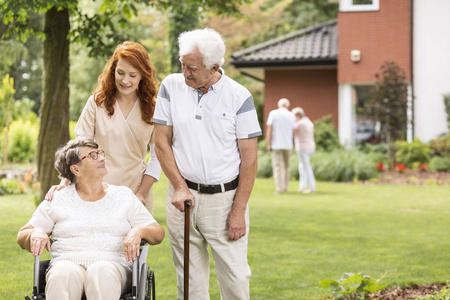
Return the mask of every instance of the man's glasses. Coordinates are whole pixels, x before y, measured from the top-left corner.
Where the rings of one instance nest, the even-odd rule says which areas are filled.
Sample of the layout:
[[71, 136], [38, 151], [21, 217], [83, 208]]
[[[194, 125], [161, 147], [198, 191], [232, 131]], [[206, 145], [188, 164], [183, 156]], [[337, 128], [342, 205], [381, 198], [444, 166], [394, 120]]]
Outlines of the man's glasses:
[[100, 155], [101, 158], [105, 158], [105, 154], [104, 150], [95, 150], [93, 151], [92, 151], [85, 156], [81, 158], [81, 159], [74, 163], [74, 165], [80, 162], [89, 156], [91, 159], [96, 160], [97, 160]]

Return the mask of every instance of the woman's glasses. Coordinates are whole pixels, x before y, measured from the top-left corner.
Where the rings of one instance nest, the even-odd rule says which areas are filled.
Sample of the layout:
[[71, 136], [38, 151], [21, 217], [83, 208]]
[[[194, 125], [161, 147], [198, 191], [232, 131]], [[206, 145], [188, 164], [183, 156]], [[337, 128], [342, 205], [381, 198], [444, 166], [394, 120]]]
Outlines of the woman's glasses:
[[86, 158], [89, 157], [94, 160], [97, 160], [100, 155], [101, 158], [105, 158], [105, 154], [104, 150], [95, 150], [93, 151], [92, 151], [85, 156], [81, 158], [81, 159], [74, 163], [74, 165], [80, 162]]

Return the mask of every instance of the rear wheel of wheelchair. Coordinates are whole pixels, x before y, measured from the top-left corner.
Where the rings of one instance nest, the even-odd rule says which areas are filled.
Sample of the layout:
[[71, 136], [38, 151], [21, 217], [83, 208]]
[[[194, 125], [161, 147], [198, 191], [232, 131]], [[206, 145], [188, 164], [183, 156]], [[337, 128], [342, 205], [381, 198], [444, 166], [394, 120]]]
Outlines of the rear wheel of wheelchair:
[[141, 268], [139, 284], [139, 288], [138, 299], [141, 300], [154, 300], [155, 298], [155, 285], [154, 272], [151, 270], [149, 270], [148, 264], [144, 263]]
[[148, 290], [149, 300], [155, 300], [155, 278], [153, 270], [150, 270], [148, 278]]

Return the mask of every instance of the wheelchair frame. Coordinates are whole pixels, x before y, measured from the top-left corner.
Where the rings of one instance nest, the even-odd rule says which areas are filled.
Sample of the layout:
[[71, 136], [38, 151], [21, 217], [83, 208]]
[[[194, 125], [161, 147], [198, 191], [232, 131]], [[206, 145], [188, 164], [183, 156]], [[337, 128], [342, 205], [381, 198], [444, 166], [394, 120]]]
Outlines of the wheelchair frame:
[[[141, 241], [141, 247], [140, 254], [137, 259], [132, 265], [132, 279], [130, 292], [121, 296], [119, 300], [155, 300], [155, 276], [153, 270], [150, 270], [146, 260], [149, 246], [146, 245], [147, 241]], [[39, 255], [34, 258], [33, 286], [32, 293], [32, 297], [25, 296], [25, 300], [45, 300], [45, 275], [51, 260], [40, 261]], [[86, 300], [85, 294], [81, 300]]]

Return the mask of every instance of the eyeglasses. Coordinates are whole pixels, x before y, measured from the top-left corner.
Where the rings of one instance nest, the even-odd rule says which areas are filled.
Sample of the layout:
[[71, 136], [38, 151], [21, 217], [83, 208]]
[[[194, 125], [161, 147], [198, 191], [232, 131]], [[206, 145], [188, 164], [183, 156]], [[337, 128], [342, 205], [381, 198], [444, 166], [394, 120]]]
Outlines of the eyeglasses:
[[74, 165], [80, 162], [89, 156], [91, 159], [96, 160], [97, 160], [100, 155], [101, 158], [105, 158], [105, 154], [104, 150], [95, 150], [93, 151], [92, 151], [85, 156], [81, 158], [81, 159], [74, 163]]

